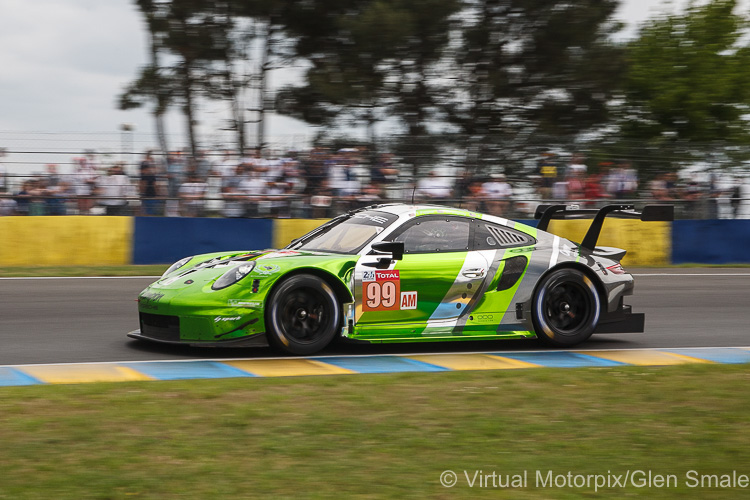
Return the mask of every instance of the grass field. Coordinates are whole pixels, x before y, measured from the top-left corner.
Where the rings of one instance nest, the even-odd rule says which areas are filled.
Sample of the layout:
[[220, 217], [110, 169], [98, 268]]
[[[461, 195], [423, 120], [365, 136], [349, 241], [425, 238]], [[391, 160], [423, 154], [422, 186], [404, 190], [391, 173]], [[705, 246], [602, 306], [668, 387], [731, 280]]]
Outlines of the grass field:
[[[750, 488], [689, 488], [689, 473], [750, 475], [749, 367], [692, 365], [675, 367], [525, 370], [254, 379], [237, 379], [0, 388], [0, 426], [2, 430], [0, 498], [21, 498], [197, 498], [591, 498], [597, 496], [660, 498], [746, 498]], [[643, 470], [636, 484], [652, 475], [675, 475], [675, 487], [603, 487], [556, 487], [536, 485], [537, 470], [543, 478], [567, 474], [617, 476]], [[484, 474], [527, 475], [527, 487], [509, 489], [470, 487], [465, 474], [471, 479], [478, 469]], [[445, 470], [456, 471], [459, 480], [453, 488], [444, 488], [438, 479]]]

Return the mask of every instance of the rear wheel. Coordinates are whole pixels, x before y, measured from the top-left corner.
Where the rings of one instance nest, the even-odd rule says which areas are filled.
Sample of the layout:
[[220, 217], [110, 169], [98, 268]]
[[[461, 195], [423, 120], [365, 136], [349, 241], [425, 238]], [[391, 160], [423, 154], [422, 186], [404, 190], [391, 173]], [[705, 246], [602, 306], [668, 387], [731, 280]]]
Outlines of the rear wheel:
[[340, 324], [341, 312], [336, 295], [330, 286], [323, 280], [313, 275], [301, 274], [286, 279], [272, 293], [268, 301], [269, 307], [267, 313], [268, 338], [271, 345], [288, 353], [299, 355], [313, 354], [328, 345], [335, 336]]
[[551, 273], [542, 279], [538, 287], [533, 304], [533, 320], [537, 336], [546, 343], [557, 346], [571, 346], [581, 343], [590, 337], [598, 324], [601, 312], [601, 301], [595, 286], [591, 280], [581, 272], [575, 269], [561, 269]]

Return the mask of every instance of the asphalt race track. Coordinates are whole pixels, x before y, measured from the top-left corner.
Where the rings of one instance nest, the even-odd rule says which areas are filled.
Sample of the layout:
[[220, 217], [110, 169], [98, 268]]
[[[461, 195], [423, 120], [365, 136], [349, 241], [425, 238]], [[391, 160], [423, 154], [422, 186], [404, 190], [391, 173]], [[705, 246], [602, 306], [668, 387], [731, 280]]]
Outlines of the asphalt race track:
[[[248, 358], [279, 356], [269, 349], [201, 349], [148, 344], [128, 339], [124, 334], [138, 327], [135, 297], [153, 278], [0, 278], [0, 365], [118, 361]], [[682, 268], [678, 269], [629, 269], [636, 277], [636, 294], [625, 302], [633, 305], [634, 311], [646, 313], [646, 332], [641, 334], [597, 335], [578, 349], [613, 349], [750, 346], [750, 269], [706, 268]], [[399, 353], [539, 350], [546, 348], [536, 341], [498, 341], [372, 345], [337, 345], [326, 350], [322, 355], [357, 354], [394, 354]]]

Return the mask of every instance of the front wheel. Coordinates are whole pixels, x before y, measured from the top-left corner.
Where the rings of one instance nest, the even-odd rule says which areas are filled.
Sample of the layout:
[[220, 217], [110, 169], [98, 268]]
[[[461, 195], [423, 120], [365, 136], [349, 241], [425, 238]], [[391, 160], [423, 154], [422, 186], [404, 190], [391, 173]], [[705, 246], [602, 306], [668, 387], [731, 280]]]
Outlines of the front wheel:
[[268, 300], [269, 308], [267, 312], [268, 338], [271, 345], [290, 354], [301, 355], [313, 354], [328, 345], [335, 336], [341, 320], [341, 309], [334, 291], [325, 281], [313, 275], [301, 274], [286, 279], [275, 289]]
[[533, 320], [537, 336], [546, 343], [556, 346], [564, 347], [576, 345], [588, 339], [594, 331], [600, 318], [601, 310], [601, 303], [599, 295], [593, 282], [581, 272], [575, 269], [561, 269], [551, 273], [543, 278], [538, 287], [533, 304]]

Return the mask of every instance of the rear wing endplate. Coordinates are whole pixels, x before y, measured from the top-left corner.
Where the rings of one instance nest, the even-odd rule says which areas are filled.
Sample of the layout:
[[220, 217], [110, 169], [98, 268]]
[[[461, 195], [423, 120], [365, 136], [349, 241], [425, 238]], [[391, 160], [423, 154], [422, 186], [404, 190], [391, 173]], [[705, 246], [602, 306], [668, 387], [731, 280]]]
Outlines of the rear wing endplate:
[[536, 229], [546, 231], [551, 219], [579, 219], [593, 217], [593, 220], [582, 242], [580, 247], [593, 251], [596, 246], [605, 218], [609, 216], [620, 218], [631, 218], [643, 221], [674, 221], [674, 207], [670, 205], [646, 205], [641, 212], [637, 212], [634, 205], [622, 204], [611, 204], [598, 209], [581, 209], [576, 205], [538, 205], [535, 214], [535, 219], [540, 219]]

